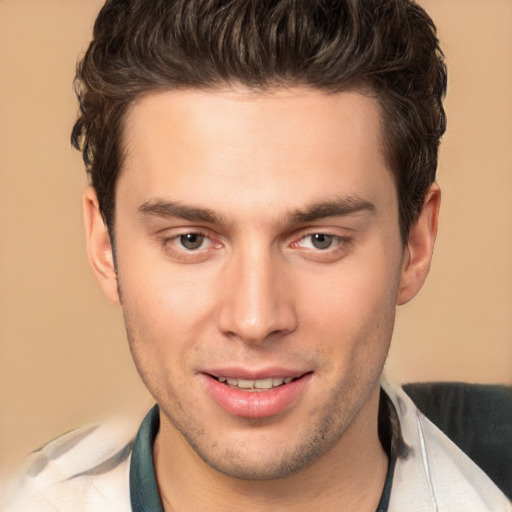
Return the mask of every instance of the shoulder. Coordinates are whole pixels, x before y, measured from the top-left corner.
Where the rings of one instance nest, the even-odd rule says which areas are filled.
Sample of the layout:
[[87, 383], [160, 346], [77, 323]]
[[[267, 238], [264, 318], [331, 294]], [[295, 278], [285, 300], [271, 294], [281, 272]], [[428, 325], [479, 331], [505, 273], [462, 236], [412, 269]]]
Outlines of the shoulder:
[[479, 466], [473, 462], [470, 458], [418, 409], [411, 399], [403, 390], [384, 383], [383, 388], [391, 399], [398, 413], [402, 435], [407, 448], [407, 454], [399, 458], [396, 465], [390, 504], [390, 511], [412, 510], [419, 511], [435, 510], [475, 512], [511, 512], [512, 508], [506, 497]]
[[497, 484], [508, 497], [512, 500], [512, 385], [471, 384], [458, 382], [408, 383], [403, 388], [423, 414], [454, 442], [462, 450]]
[[80, 503], [82, 512], [93, 512], [103, 510], [130, 511], [129, 494], [129, 466], [134, 438], [136, 434], [138, 425], [133, 419], [119, 419], [86, 426], [69, 432], [50, 442], [29, 456], [14, 479], [8, 484], [3, 501], [0, 506], [3, 512], [24, 512], [28, 510], [69, 512], [76, 511], [76, 504]]

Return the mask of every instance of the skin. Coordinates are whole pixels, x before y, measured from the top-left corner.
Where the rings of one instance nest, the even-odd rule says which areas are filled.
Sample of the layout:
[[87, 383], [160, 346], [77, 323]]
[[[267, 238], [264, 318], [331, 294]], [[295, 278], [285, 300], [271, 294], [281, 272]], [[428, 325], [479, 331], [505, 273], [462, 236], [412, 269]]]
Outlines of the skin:
[[[385, 477], [388, 462], [377, 436], [379, 380], [391, 340], [396, 306], [410, 300], [420, 289], [428, 273], [437, 227], [440, 192], [435, 183], [428, 192], [419, 219], [411, 226], [409, 243], [404, 247], [400, 240], [397, 197], [393, 179], [383, 155], [378, 101], [353, 91], [330, 95], [301, 87], [258, 94], [232, 89], [211, 91], [183, 90], [149, 95], [134, 105], [127, 116], [123, 142], [126, 158], [116, 189], [116, 273], [110, 243], [92, 187], [84, 195], [84, 213], [90, 263], [109, 300], [122, 305], [131, 351], [142, 379], [161, 407], [161, 425], [154, 450], [158, 484], [167, 510], [229, 510], [234, 500], [242, 510], [268, 510], [270, 506], [285, 510], [376, 510]], [[233, 414], [219, 405], [207, 391], [209, 374], [218, 371], [266, 372], [271, 368], [309, 375], [297, 398], [279, 413], [257, 419]], [[198, 248], [184, 248], [185, 234], [202, 235]]]

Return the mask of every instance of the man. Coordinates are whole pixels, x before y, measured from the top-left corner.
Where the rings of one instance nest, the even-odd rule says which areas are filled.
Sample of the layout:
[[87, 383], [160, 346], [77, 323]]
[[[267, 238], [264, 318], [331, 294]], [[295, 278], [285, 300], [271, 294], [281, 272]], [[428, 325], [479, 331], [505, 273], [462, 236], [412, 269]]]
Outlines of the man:
[[437, 229], [440, 193], [435, 181], [438, 144], [446, 126], [442, 104], [446, 86], [445, 68], [432, 21], [416, 4], [404, 1], [252, 1], [108, 1], [97, 18], [93, 41], [79, 68], [76, 85], [82, 111], [73, 131], [73, 144], [82, 150], [92, 186], [84, 194], [84, 214], [90, 263], [106, 296], [123, 308], [129, 344], [139, 373], [158, 404], [147, 416], [137, 434], [125, 426], [107, 425], [82, 428], [51, 443], [31, 458], [17, 500], [5, 510], [268, 510], [476, 510], [510, 510], [510, 504], [488, 477], [417, 410], [405, 393], [380, 380], [393, 329], [395, 308], [415, 297], [427, 276]]

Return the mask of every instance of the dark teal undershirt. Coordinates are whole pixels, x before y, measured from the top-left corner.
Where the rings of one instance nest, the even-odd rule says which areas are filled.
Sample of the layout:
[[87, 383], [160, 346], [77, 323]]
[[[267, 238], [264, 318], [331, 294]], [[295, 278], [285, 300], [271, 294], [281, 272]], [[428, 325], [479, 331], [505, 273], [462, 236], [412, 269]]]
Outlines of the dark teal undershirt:
[[[165, 512], [159, 495], [153, 461], [153, 446], [160, 424], [158, 405], [155, 405], [147, 414], [139, 430], [134, 443], [130, 467], [130, 498], [133, 512]], [[390, 458], [384, 488], [376, 512], [387, 512], [388, 508], [396, 459], [396, 455]]]

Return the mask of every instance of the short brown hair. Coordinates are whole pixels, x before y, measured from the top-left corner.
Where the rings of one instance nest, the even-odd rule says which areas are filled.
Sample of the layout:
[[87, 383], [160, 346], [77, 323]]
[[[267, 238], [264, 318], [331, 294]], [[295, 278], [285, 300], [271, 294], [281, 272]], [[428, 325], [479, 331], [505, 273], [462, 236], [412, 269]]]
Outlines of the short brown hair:
[[87, 171], [97, 192], [101, 211], [112, 236], [114, 222], [116, 181], [122, 164], [121, 138], [124, 118], [130, 105], [146, 93], [181, 88], [217, 88], [238, 84], [259, 91], [278, 87], [303, 86], [333, 92], [357, 88], [376, 97], [381, 105], [386, 158], [396, 183], [399, 205], [399, 218], [402, 241], [407, 242], [410, 224], [417, 218], [429, 186], [434, 182], [437, 165], [439, 141], [445, 130], [446, 122], [442, 101], [446, 91], [446, 69], [433, 22], [420, 6], [410, 0], [107, 0], [95, 23], [93, 40], [77, 69], [75, 87], [80, 105], [80, 113], [72, 132], [72, 144], [82, 151]]

